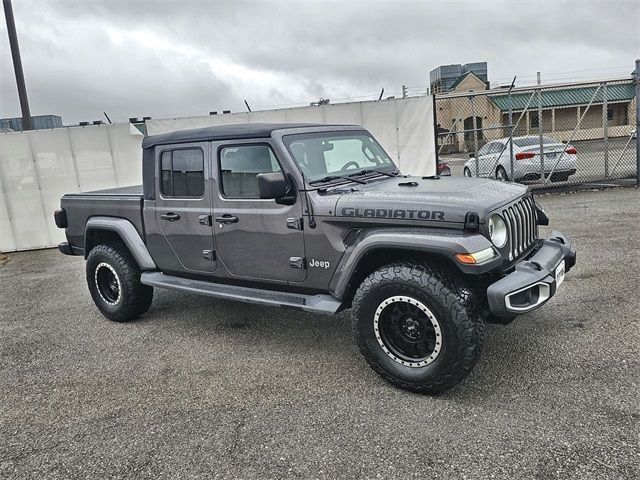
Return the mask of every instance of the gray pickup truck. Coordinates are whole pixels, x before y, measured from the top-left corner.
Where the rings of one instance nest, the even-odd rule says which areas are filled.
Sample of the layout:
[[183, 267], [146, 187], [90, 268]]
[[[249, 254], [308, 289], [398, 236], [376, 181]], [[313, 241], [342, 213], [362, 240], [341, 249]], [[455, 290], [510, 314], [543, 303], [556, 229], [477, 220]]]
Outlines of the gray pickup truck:
[[380, 375], [398, 387], [425, 393], [438, 393], [460, 382], [479, 360], [485, 322], [506, 324], [518, 315], [538, 308], [552, 297], [577, 258], [568, 238], [555, 230], [547, 240], [538, 237], [538, 225], [548, 224], [548, 217], [523, 185], [478, 178], [403, 175], [370, 133], [358, 125], [246, 124], [187, 130], [146, 137], [143, 142], [143, 186], [64, 195], [54, 216], [57, 226], [65, 229], [67, 241], [58, 246], [63, 254], [85, 256], [88, 288], [98, 309], [112, 321], [130, 321], [149, 310], [155, 286], [219, 298], [332, 314], [350, 308], [355, 339], [368, 364]]

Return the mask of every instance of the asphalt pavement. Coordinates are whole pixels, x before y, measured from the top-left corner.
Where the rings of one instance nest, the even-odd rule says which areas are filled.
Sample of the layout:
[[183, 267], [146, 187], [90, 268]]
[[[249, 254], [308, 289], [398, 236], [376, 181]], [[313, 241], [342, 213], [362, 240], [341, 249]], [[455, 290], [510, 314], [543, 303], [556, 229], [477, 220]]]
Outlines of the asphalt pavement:
[[639, 274], [640, 192], [632, 188], [540, 196], [554, 227], [573, 238], [578, 250], [578, 264], [568, 275], [557, 296], [541, 309], [504, 326], [489, 326], [482, 360], [467, 380], [446, 394], [431, 398], [398, 390], [377, 377], [360, 356], [352, 340], [348, 312], [332, 317], [216, 300], [156, 289], [152, 309], [140, 320], [126, 324], [111, 323], [97, 312], [86, 289], [83, 258], [62, 256], [57, 250], [12, 253], [0, 267], [0, 479], [100, 478], [265, 478], [640, 479], [640, 329]]

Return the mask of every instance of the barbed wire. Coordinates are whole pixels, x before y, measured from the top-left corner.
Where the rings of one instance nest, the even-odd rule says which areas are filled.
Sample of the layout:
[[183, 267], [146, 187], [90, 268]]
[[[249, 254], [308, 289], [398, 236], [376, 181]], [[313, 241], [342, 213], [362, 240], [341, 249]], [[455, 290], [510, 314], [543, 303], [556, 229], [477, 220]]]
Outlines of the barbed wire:
[[[612, 66], [608, 67], [598, 67], [560, 72], [539, 72], [543, 85], [548, 85], [553, 82], [585, 82], [611, 80], [612, 71], [619, 71], [624, 76], [630, 73], [630, 66]], [[381, 100], [392, 98], [402, 98], [403, 93], [410, 97], [429, 95], [430, 87], [427, 83], [422, 85], [404, 86], [404, 91], [385, 91]], [[318, 99], [286, 103], [259, 105], [251, 104], [253, 111], [307, 107]], [[373, 100], [380, 98], [380, 91], [364, 94], [360, 94], [334, 98], [330, 98], [331, 104]], [[186, 112], [159, 114], [153, 115], [154, 119], [166, 119], [184, 117], [206, 116], [205, 112]], [[537, 73], [517, 75], [517, 86], [531, 86], [537, 83]], [[489, 82], [493, 87], [502, 83], [509, 83], [513, 80], [513, 76], [507, 77], [490, 78]], [[128, 120], [129, 117], [114, 116], [114, 120]], [[586, 73], [603, 72], [595, 75], [575, 75]], [[232, 112], [236, 114], [247, 113], [244, 109]]]

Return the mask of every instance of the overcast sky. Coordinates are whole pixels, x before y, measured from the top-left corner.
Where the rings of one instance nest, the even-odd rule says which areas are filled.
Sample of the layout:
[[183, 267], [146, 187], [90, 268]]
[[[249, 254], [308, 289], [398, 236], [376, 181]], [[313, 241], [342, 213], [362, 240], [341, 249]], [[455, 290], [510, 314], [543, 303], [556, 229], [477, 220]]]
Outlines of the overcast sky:
[[[535, 71], [542, 71], [543, 81], [629, 75], [640, 52], [640, 1], [516, 1], [320, 1], [205, 1], [13, 0], [13, 4], [32, 114], [59, 114], [67, 124], [103, 118], [103, 110], [119, 121], [135, 116], [167, 117], [204, 114], [212, 110], [244, 111], [244, 98], [255, 109], [282, 105], [305, 104], [321, 97], [337, 100], [374, 98], [384, 86], [385, 96], [400, 92], [404, 83], [415, 93], [426, 90], [429, 70], [442, 64], [488, 61], [490, 78], [495, 84], [506, 83], [515, 74], [525, 83], [535, 82]], [[19, 116], [20, 112], [3, 13], [0, 28], [0, 117]]]

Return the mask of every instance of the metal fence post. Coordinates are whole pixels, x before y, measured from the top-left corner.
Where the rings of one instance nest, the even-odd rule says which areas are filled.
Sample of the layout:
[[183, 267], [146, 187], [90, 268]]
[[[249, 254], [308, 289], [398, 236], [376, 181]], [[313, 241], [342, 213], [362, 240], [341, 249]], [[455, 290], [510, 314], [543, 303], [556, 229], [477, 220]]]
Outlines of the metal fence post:
[[609, 154], [608, 131], [608, 113], [607, 90], [607, 82], [603, 82], [602, 85], [603, 97], [602, 112], [604, 152], [604, 168], [605, 178], [609, 178], [610, 175], [609, 170]]
[[542, 112], [542, 108], [541, 87], [539, 86], [537, 90], [537, 96], [538, 106], [537, 110], [538, 122], [539, 146], [540, 166], [541, 170], [540, 173], [540, 178], [544, 180], [544, 152], [543, 131]]
[[509, 135], [509, 142], [510, 164], [510, 177], [511, 181], [515, 181], [514, 176], [514, 165], [513, 142], [513, 135], [514, 131], [513, 120], [513, 103], [512, 90], [514, 87], [516, 78], [515, 76], [512, 82], [508, 91], [508, 98], [509, 108], [508, 113]]
[[479, 171], [478, 148], [477, 123], [475, 108], [475, 98], [472, 94], [469, 97], [471, 103], [472, 117], [473, 134], [474, 150], [474, 156], [476, 173], [476, 177], [479, 177]]
[[636, 59], [635, 66], [636, 102], [636, 171], [636, 186], [640, 189], [640, 59]]

